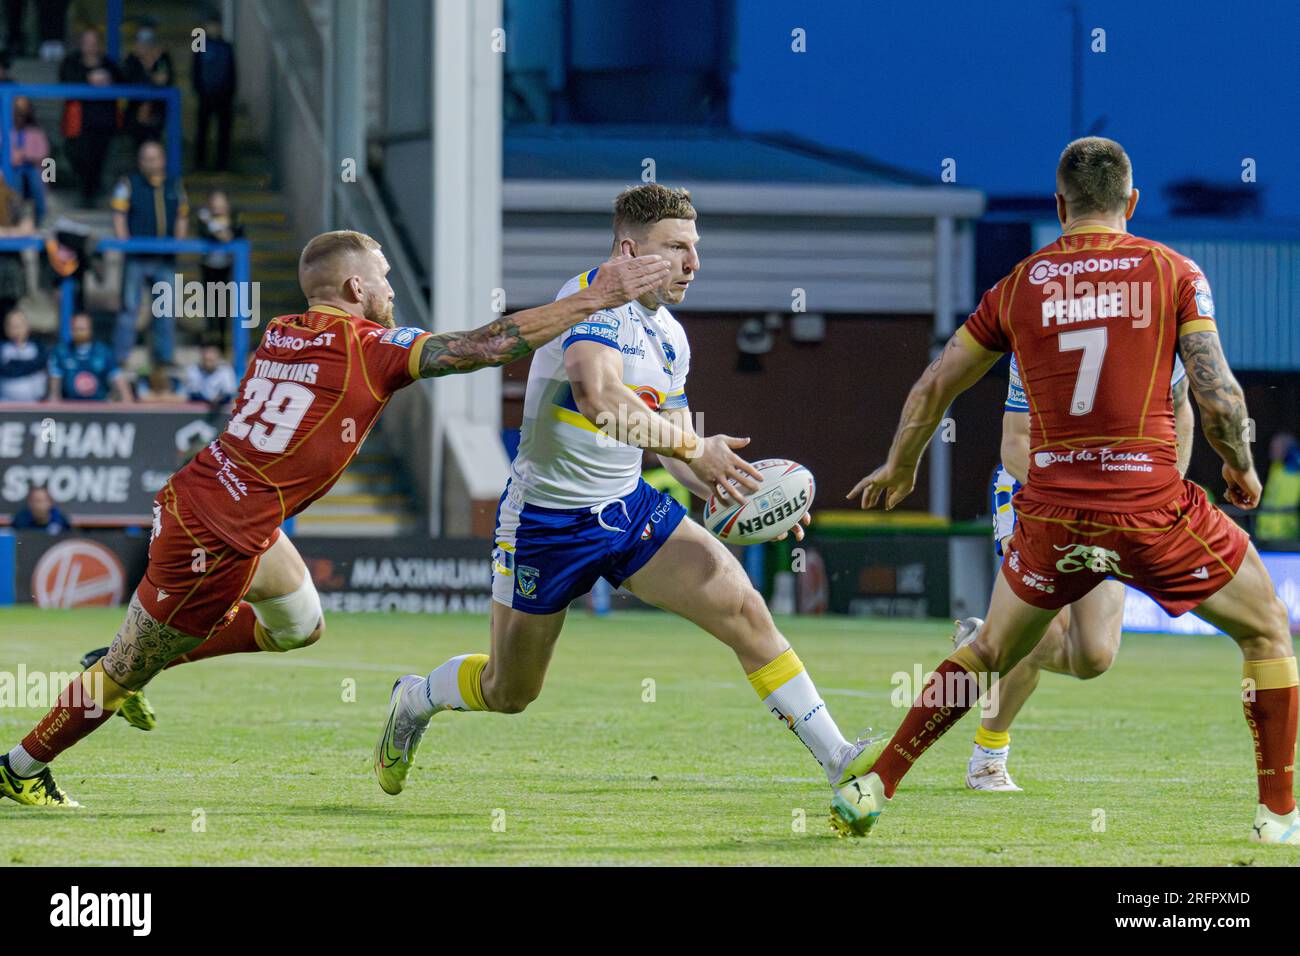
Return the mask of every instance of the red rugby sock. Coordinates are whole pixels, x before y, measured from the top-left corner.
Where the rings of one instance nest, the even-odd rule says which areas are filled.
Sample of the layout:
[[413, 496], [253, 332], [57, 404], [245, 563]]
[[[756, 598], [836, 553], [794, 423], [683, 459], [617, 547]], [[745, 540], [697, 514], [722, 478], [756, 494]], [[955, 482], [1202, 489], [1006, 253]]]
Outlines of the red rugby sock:
[[251, 604], [242, 601], [232, 622], [214, 634], [193, 650], [174, 659], [166, 665], [167, 668], [204, 659], [232, 654], [256, 652], [267, 650], [257, 641], [257, 633], [260, 627]]
[[[973, 653], [962, 655], [969, 648], [963, 648], [951, 657], [943, 661], [933, 673], [884, 751], [870, 769], [881, 777], [887, 797], [892, 797], [899, 782], [920, 756], [957, 722], [980, 699], [976, 674], [982, 667]], [[953, 660], [961, 654], [962, 663]]]
[[1295, 808], [1294, 787], [1294, 764], [1300, 696], [1297, 691], [1295, 657], [1263, 661], [1246, 661], [1243, 672], [1248, 683], [1243, 694], [1243, 707], [1248, 726], [1253, 736], [1257, 769], [1258, 801], [1277, 814], [1285, 815]]
[[61, 692], [56, 704], [21, 742], [27, 753], [36, 760], [47, 763], [91, 733], [115, 712], [99, 706], [84, 686], [80, 675]]

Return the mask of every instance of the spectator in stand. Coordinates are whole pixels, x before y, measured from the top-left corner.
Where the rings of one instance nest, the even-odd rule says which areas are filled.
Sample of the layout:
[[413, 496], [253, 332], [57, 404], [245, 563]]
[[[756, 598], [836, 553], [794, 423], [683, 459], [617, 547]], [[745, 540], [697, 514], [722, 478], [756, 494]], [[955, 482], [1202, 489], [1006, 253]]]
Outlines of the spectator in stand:
[[118, 401], [131, 402], [133, 398], [126, 376], [119, 368], [112, 351], [106, 344], [94, 340], [92, 322], [88, 313], [80, 312], [72, 317], [72, 342], [58, 344], [50, 353], [49, 368], [50, 385], [49, 401], [105, 401], [114, 392]]
[[31, 336], [29, 323], [26, 316], [21, 310], [13, 309], [6, 314], [4, 322], [4, 340], [0, 342], [0, 402], [39, 402], [45, 400], [47, 389], [47, 356], [45, 348]]
[[10, 55], [6, 52], [0, 52], [0, 84], [8, 84], [15, 83], [16, 79], [11, 72], [12, 64]]
[[[228, 242], [244, 235], [243, 227], [231, 206], [227, 194], [219, 189], [209, 195], [207, 202], [198, 212], [200, 238], [215, 242]], [[206, 289], [213, 285], [231, 282], [233, 271], [233, 256], [227, 252], [211, 252], [204, 255], [201, 261], [202, 279]], [[228, 343], [230, 318], [216, 314], [209, 314], [207, 322], [207, 335], [217, 337], [223, 349]]]
[[[123, 62], [122, 79], [124, 83], [164, 87], [173, 85], [174, 76], [171, 58], [159, 42], [155, 31], [149, 26], [144, 26], [137, 31], [133, 48]], [[138, 144], [150, 140], [161, 140], [166, 120], [166, 103], [160, 100], [129, 101], [126, 112], [126, 129]]]
[[[35, 226], [20, 196], [0, 176], [0, 237], [27, 237], [36, 235]], [[7, 314], [27, 292], [26, 271], [22, 262], [21, 253], [17, 251], [0, 252], [0, 314]]]
[[41, 531], [53, 535], [61, 534], [70, 530], [71, 524], [55, 504], [47, 488], [36, 485], [30, 488], [27, 495], [25, 507], [17, 512], [12, 519], [12, 527], [19, 531]]
[[189, 400], [180, 388], [180, 384], [166, 366], [155, 365], [151, 370], [147, 380], [137, 382], [137, 402], [152, 404], [171, 404], [184, 403]]
[[226, 170], [229, 166], [231, 132], [236, 90], [236, 70], [233, 46], [222, 37], [221, 20], [210, 16], [205, 22], [203, 48], [196, 52], [192, 59], [192, 83], [198, 98], [196, 141], [196, 168], [203, 168], [207, 160], [207, 139], [210, 122], [215, 119], [217, 126], [217, 169]]
[[[117, 127], [117, 104], [114, 99], [101, 100], [70, 100], [65, 103], [62, 129], [70, 161], [81, 183], [83, 207], [93, 207], [100, 192], [104, 163]], [[64, 83], [88, 84], [103, 87], [112, 85], [119, 80], [118, 66], [101, 52], [99, 33], [95, 28], [89, 28], [81, 32], [78, 50], [69, 54], [60, 67], [59, 80]]]
[[[64, 57], [64, 41], [67, 31], [66, 23], [69, 0], [36, 0], [40, 60], [50, 62], [57, 62]], [[26, 0], [5, 0], [5, 10], [7, 29], [6, 51], [10, 56], [19, 57], [27, 55], [24, 25]]]
[[[165, 151], [157, 142], [144, 142], [138, 152], [138, 170], [118, 184], [112, 200], [114, 231], [117, 238], [164, 237], [185, 238], [188, 231], [188, 204], [180, 177], [167, 175]], [[122, 288], [122, 306], [114, 336], [114, 354], [119, 364], [125, 364], [136, 341], [136, 324], [141, 302], [141, 287], [147, 283], [150, 287], [159, 282], [172, 283], [175, 271], [175, 256], [170, 254], [128, 254], [124, 268]], [[152, 353], [154, 364], [170, 364], [174, 350], [175, 316], [168, 314], [153, 318]]]
[[1300, 542], [1300, 443], [1292, 433], [1280, 432], [1273, 437], [1270, 443], [1270, 465], [1265, 482], [1262, 499], [1256, 514], [1256, 535], [1261, 541]]
[[34, 225], [39, 227], [44, 219], [46, 206], [45, 185], [42, 175], [45, 161], [51, 154], [49, 140], [37, 121], [31, 101], [26, 97], [20, 96], [13, 100], [13, 123], [10, 136], [11, 152], [11, 163], [18, 181], [20, 192], [23, 199], [32, 201], [34, 210]]
[[215, 409], [225, 405], [233, 399], [238, 388], [238, 380], [232, 367], [225, 359], [222, 349], [214, 339], [207, 339], [203, 344], [199, 363], [189, 367], [185, 376], [184, 389], [189, 400], [208, 403]]

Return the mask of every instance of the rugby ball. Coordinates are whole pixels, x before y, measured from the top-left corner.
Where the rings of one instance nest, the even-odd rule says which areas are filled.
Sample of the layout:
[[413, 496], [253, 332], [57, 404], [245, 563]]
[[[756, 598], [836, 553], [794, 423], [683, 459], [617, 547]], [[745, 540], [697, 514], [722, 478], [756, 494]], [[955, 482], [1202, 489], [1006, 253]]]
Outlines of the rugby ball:
[[710, 495], [705, 506], [703, 519], [704, 527], [725, 543], [743, 545], [767, 542], [790, 530], [810, 509], [815, 493], [815, 483], [812, 473], [805, 467], [795, 462], [783, 459], [768, 459], [752, 463], [761, 476], [760, 490], [748, 493], [748, 504], [742, 506], [733, 502], [718, 500], [716, 494]]

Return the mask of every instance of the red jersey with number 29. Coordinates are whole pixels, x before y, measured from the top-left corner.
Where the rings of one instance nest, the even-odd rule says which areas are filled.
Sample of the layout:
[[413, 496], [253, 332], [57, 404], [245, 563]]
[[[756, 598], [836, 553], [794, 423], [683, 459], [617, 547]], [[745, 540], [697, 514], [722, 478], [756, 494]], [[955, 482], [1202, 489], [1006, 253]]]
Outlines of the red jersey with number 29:
[[1030, 409], [1031, 431], [1029, 481], [1017, 498], [1017, 508], [1035, 504], [1066, 505], [1100, 512], [1132, 512], [1160, 507], [1183, 493], [1177, 466], [1174, 415], [1170, 383], [1179, 335], [1215, 328], [1213, 300], [1208, 283], [1195, 262], [1155, 241], [1099, 227], [1074, 231], [1032, 254], [984, 295], [978, 307], [959, 331], [988, 350], [1014, 352]]
[[239, 551], [253, 556], [267, 549], [277, 528], [330, 489], [354, 456], [392, 394], [416, 379], [417, 343], [431, 333], [419, 328], [388, 328], [334, 308], [320, 306], [300, 315], [279, 316], [270, 322], [242, 380], [231, 419], [222, 433], [170, 479], [171, 486], [202, 525]]

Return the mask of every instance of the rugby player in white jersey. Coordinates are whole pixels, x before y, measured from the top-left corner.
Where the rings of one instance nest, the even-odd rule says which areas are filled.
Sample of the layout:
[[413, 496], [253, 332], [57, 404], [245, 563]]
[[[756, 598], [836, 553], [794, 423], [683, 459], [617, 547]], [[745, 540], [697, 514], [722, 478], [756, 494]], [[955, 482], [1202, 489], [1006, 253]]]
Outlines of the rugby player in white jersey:
[[[650, 603], [692, 621], [732, 649], [765, 707], [788, 725], [815, 756], [832, 783], [862, 746], [845, 741], [801, 663], [734, 556], [667, 495], [653, 489], [640, 477], [644, 447], [658, 453], [665, 467], [698, 497], [715, 492], [739, 502], [757, 487], [757, 471], [735, 453], [749, 441], [722, 435], [700, 436], [694, 431], [685, 388], [691, 353], [683, 329], [668, 309], [682, 301], [699, 268], [695, 211], [686, 192], [651, 183], [626, 190], [615, 201], [613, 249], [668, 258], [673, 273], [662, 288], [619, 307], [600, 311], [535, 353], [528, 380], [521, 443], [498, 509], [490, 654], [456, 655], [424, 677], [408, 674], [394, 683], [387, 719], [375, 749], [375, 770], [382, 788], [392, 795], [402, 790], [417, 747], [431, 717], [439, 711], [522, 712], [539, 694], [569, 604], [602, 577]], [[570, 280], [559, 293], [586, 286], [597, 272], [593, 269]]]
[[[1079, 600], [1061, 610], [1038, 646], [997, 683], [994, 702], [977, 727], [966, 773], [966, 784], [971, 790], [996, 792], [1021, 791], [1009, 774], [1010, 727], [1037, 686], [1042, 670], [1086, 680], [1102, 675], [1114, 663], [1121, 641], [1125, 587], [1118, 580], [1107, 580]], [[1015, 359], [1012, 355], [1002, 428], [1001, 461], [993, 483], [992, 494], [994, 547], [997, 555], [1002, 557], [1017, 521], [1011, 499], [1028, 478], [1030, 439], [1030, 410]], [[1185, 475], [1190, 460], [1194, 423], [1185, 371], [1180, 359], [1176, 356], [1171, 382], [1174, 409], [1178, 471]], [[972, 617], [957, 621], [953, 641], [958, 648], [976, 640], [984, 620]]]

